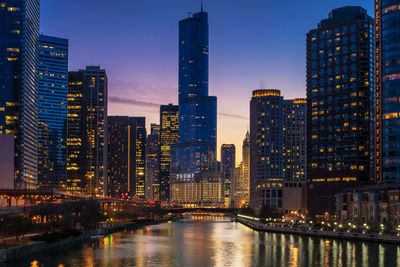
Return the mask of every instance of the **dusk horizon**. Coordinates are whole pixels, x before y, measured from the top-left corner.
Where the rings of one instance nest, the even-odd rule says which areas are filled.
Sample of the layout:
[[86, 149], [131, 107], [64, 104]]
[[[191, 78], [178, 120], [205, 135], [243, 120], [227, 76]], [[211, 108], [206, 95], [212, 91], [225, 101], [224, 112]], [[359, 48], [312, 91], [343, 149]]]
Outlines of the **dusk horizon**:
[[[109, 115], [132, 116], [145, 116], [148, 132], [152, 123], [159, 123], [159, 105], [171, 103], [177, 104], [178, 90], [178, 21], [187, 17], [189, 13], [200, 12], [201, 1], [149, 1], [143, 2], [122, 0], [116, 5], [111, 5], [106, 1], [57, 1], [43, 0], [41, 6], [41, 32], [46, 35], [55, 35], [69, 39], [70, 49], [69, 70], [77, 70], [89, 65], [99, 65], [107, 71], [109, 82]], [[210, 94], [217, 96], [218, 110], [217, 144], [234, 144], [236, 148], [236, 156], [240, 163], [242, 142], [249, 127], [249, 101], [253, 90], [267, 88], [279, 89], [285, 99], [306, 98], [305, 69], [305, 54], [306, 34], [310, 28], [316, 27], [322, 18], [326, 18], [332, 9], [347, 5], [359, 5], [367, 9], [369, 15], [373, 16], [373, 0], [303, 1], [254, 1], [249, 5], [225, 0], [216, 2], [204, 1], [204, 10], [208, 12], [210, 24]], [[313, 6], [313, 12], [309, 12], [308, 6]], [[64, 13], [58, 14], [57, 9], [62, 9]], [[102, 35], [102, 31], [107, 31], [107, 35]]]

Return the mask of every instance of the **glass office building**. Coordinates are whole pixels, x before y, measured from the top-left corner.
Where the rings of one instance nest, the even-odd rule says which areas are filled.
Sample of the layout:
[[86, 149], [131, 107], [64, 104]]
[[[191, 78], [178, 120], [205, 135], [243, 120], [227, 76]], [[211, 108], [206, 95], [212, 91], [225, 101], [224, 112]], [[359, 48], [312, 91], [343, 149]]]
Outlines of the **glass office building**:
[[375, 0], [376, 46], [376, 108], [376, 151], [375, 155], [376, 159], [376, 168], [377, 172], [375, 178], [377, 182], [400, 182], [400, 0]]
[[38, 111], [39, 129], [38, 134], [39, 148], [39, 163], [38, 168], [39, 186], [43, 188], [58, 187], [60, 183], [65, 182], [66, 174], [66, 152], [67, 116], [68, 73], [68, 40], [55, 37], [39, 35], [39, 54], [38, 77]]
[[[180, 183], [188, 184], [193, 183], [198, 183], [203, 179], [220, 180], [220, 177], [217, 178], [211, 173], [215, 171], [216, 151], [217, 113], [217, 99], [213, 96], [209, 96], [208, 87], [208, 55], [209, 51], [208, 28], [208, 13], [201, 11], [179, 22], [179, 142], [173, 146], [172, 152], [171, 171], [174, 177], [173, 181], [175, 184]], [[201, 206], [202, 199], [196, 199], [197, 196], [191, 200]], [[185, 202], [191, 202], [187, 197]], [[206, 178], [202, 174], [208, 173]], [[217, 198], [221, 198], [221, 193]], [[173, 195], [177, 197], [178, 193]]]
[[40, 6], [39, 0], [10, 0], [0, 2], [0, 109], [0, 134], [12, 135], [14, 138], [14, 145], [15, 165], [14, 172], [15, 186], [19, 188], [36, 188], [38, 176], [37, 171], [38, 166], [37, 117], [37, 77], [36, 72], [38, 60], [37, 52], [39, 32]]

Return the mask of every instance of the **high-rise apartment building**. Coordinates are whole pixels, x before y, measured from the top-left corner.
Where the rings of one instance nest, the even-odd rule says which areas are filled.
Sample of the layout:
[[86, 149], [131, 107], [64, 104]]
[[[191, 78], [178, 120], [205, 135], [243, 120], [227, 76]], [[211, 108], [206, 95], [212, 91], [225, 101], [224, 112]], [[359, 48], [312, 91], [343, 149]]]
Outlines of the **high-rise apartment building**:
[[283, 144], [284, 140], [283, 133], [283, 123], [284, 119], [283, 104], [283, 99], [279, 90], [273, 89], [266, 89], [264, 90], [257, 90], [253, 91], [250, 107], [250, 187], [251, 194], [250, 199], [250, 206], [257, 211], [265, 207], [276, 210], [282, 207], [282, 183], [284, 179]]
[[55, 37], [39, 35], [39, 63], [37, 72], [38, 74], [38, 115], [39, 127], [38, 136], [39, 148], [38, 175], [39, 186], [43, 188], [58, 187], [64, 183], [66, 178], [66, 150], [68, 101], [67, 103], [68, 85], [68, 40]]
[[400, 80], [400, 55], [399, 51], [400, 25], [400, 0], [375, 0], [375, 28], [376, 48], [375, 52], [376, 74], [376, 79], [375, 110], [376, 114], [375, 133], [375, 141], [374, 145], [375, 151], [375, 168], [376, 172], [372, 178], [377, 182], [400, 182]]
[[170, 104], [168, 105], [161, 105], [160, 108], [160, 160], [159, 183], [159, 199], [162, 201], [169, 201], [170, 197], [170, 173], [171, 151], [171, 146], [177, 143], [179, 139], [179, 125], [178, 106]]
[[89, 66], [82, 70], [69, 72], [68, 79], [69, 86], [68, 91], [68, 107], [67, 152], [67, 174], [66, 189], [77, 194], [86, 194], [96, 196], [102, 196], [106, 194], [107, 190], [107, 101], [108, 83], [106, 71], [97, 66]]
[[306, 140], [307, 142], [306, 130], [307, 100], [298, 98], [296, 99], [283, 101], [284, 119], [283, 131], [284, 145], [283, 151], [284, 169], [284, 176], [286, 180], [295, 180], [302, 181], [306, 180], [306, 166], [307, 162], [306, 153]]
[[[209, 51], [208, 38], [208, 13], [201, 11], [179, 22], [179, 142], [172, 148], [171, 175], [171, 193], [174, 192], [171, 202], [181, 205], [195, 206], [222, 205], [223, 200], [220, 174], [216, 172], [216, 147], [217, 117], [217, 98], [208, 94], [208, 55]], [[218, 187], [222, 192], [213, 190]], [[206, 187], [212, 189], [207, 191]], [[195, 194], [191, 192], [201, 192]]]
[[323, 19], [316, 28], [311, 30], [307, 35], [307, 163], [308, 167], [307, 174], [309, 181], [309, 212], [311, 216], [332, 214], [335, 209], [335, 193], [345, 188], [369, 181], [370, 177], [371, 149], [371, 122], [373, 117], [371, 111], [375, 80], [374, 67], [374, 28], [373, 19], [368, 15], [366, 10], [360, 7], [348, 6], [332, 10], [328, 19]]
[[14, 172], [15, 186], [19, 188], [30, 189], [36, 188], [38, 180], [38, 147], [37, 134], [38, 130], [37, 115], [37, 78], [38, 48], [40, 8], [39, 0], [9, 0], [0, 2], [0, 16], [1, 20], [0, 27], [0, 134], [5, 135], [9, 135], [14, 137], [14, 147], [15, 165]]
[[159, 200], [159, 183], [160, 161], [160, 125], [156, 124], [151, 124], [151, 133], [147, 136], [146, 153], [146, 167], [145, 198], [151, 200]]
[[145, 117], [114, 116], [108, 116], [108, 160], [107, 158], [108, 167], [107, 195], [114, 197], [131, 197], [144, 198], [145, 190], [145, 160], [146, 138]]
[[250, 193], [250, 206], [259, 212], [262, 208], [272, 213], [282, 213], [283, 204], [282, 189], [284, 180], [305, 180], [306, 164], [306, 99], [285, 100], [278, 89], [262, 89], [253, 91], [250, 107]]
[[231, 203], [233, 202], [234, 182], [235, 177], [236, 157], [236, 149], [234, 144], [223, 144], [221, 147], [221, 173], [224, 185], [224, 199], [225, 207], [231, 207]]

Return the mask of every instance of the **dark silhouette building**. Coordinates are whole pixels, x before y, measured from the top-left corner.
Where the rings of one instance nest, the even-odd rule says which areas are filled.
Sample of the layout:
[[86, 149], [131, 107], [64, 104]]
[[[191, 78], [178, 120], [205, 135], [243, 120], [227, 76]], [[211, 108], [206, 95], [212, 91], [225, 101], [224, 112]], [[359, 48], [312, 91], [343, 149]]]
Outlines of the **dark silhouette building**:
[[327, 19], [321, 21], [316, 29], [311, 30], [307, 35], [307, 161], [309, 189], [309, 212], [311, 216], [329, 216], [335, 212], [335, 194], [344, 188], [368, 182], [370, 178], [372, 117], [371, 111], [375, 80], [374, 67], [374, 42], [373, 19], [368, 15], [366, 10], [360, 7], [346, 6], [332, 11]]
[[159, 187], [159, 183], [160, 161], [160, 125], [156, 124], [151, 124], [151, 133], [147, 136], [146, 151], [146, 186], [145, 195], [146, 199], [151, 200], [159, 200], [159, 194], [160, 196]]
[[221, 173], [224, 185], [224, 197], [225, 207], [230, 207], [232, 206], [234, 191], [235, 168], [236, 166], [236, 149], [234, 144], [223, 144], [221, 147]]

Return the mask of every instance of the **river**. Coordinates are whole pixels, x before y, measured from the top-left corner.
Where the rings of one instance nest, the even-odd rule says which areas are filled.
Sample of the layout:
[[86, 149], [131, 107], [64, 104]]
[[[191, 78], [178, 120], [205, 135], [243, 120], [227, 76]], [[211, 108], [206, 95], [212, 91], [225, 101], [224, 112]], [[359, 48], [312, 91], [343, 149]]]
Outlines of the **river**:
[[16, 266], [56, 266], [60, 267], [79, 266], [108, 266], [112, 267], [127, 266], [197, 266], [201, 267], [214, 266], [353, 266], [400, 266], [400, 246], [384, 244], [343, 241], [288, 235], [256, 232], [238, 223], [203, 222], [191, 223], [174, 222], [150, 226], [133, 231], [112, 234], [93, 243], [81, 245], [77, 247], [33, 257], [24, 261], [19, 261]]

